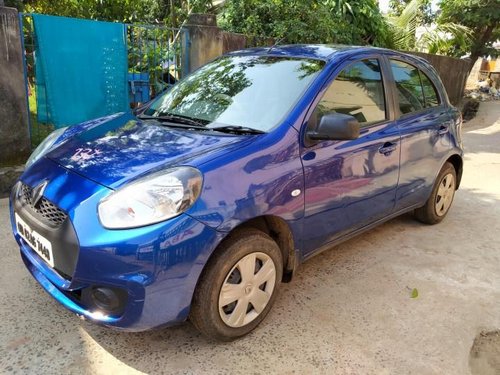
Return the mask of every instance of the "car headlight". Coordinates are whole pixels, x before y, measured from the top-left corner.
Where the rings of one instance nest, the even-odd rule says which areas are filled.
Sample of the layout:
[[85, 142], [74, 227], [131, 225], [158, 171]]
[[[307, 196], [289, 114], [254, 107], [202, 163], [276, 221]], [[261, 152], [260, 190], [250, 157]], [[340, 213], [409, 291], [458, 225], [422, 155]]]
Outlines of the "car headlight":
[[36, 148], [32, 153], [28, 159], [25, 166], [27, 168], [30, 166], [46, 154], [63, 133], [66, 131], [67, 127], [63, 127], [65, 128], [60, 128], [55, 130], [46, 137]]
[[191, 167], [180, 167], [154, 173], [139, 179], [114, 192], [99, 203], [98, 210], [99, 218], [103, 226], [110, 229], [121, 229], [138, 227], [160, 222], [179, 215], [193, 205], [200, 194], [202, 183], [202, 176], [200, 171]]

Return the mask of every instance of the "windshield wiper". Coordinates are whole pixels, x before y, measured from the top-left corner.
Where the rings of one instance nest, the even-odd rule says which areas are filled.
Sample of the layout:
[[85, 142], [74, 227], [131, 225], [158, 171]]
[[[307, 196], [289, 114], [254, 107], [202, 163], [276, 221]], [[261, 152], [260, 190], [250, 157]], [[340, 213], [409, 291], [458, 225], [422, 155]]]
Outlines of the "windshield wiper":
[[263, 134], [267, 132], [261, 130], [252, 128], [250, 127], [231, 125], [226, 125], [228, 126], [223, 126], [208, 128], [215, 131], [230, 133], [243, 134]]
[[175, 124], [175, 126], [185, 128], [193, 128], [197, 129], [210, 130], [206, 126], [205, 122], [186, 117], [177, 115], [172, 115], [168, 115], [158, 116], [140, 115], [136, 116], [140, 119], [145, 120], [156, 120], [160, 122], [169, 122]]
[[233, 125], [220, 126], [216, 127], [209, 127], [205, 126], [210, 122], [203, 120], [199, 120], [179, 115], [175, 115], [171, 114], [159, 116], [153, 116], [141, 114], [141, 115], [136, 116], [140, 119], [145, 120], [155, 120], [161, 122], [168, 122], [173, 124], [169, 126], [185, 128], [190, 128], [203, 130], [210, 131], [215, 131], [227, 133], [244, 134], [262, 134], [267, 133], [261, 130], [256, 129], [249, 127]]

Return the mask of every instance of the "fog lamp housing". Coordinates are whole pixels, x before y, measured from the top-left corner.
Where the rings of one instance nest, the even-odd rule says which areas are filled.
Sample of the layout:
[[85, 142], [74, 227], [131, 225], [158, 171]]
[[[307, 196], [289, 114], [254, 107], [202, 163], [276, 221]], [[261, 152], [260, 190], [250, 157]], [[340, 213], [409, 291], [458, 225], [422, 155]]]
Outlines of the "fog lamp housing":
[[108, 315], [118, 316], [123, 313], [127, 302], [127, 293], [123, 289], [105, 286], [97, 286], [96, 285], [86, 288], [82, 292], [82, 302], [86, 305], [88, 309]]

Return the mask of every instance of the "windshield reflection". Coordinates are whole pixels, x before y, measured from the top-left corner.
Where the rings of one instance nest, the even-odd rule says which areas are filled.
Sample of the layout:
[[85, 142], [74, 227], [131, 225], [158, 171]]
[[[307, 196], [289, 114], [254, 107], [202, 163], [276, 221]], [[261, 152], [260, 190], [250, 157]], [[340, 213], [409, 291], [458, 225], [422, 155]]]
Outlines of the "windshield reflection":
[[178, 115], [206, 122], [208, 127], [225, 125], [246, 127], [263, 131], [269, 131], [279, 123], [296, 102], [304, 91], [324, 66], [324, 62], [319, 60], [265, 56], [226, 56], [206, 65], [179, 83], [153, 103], [143, 114], [150, 116]]

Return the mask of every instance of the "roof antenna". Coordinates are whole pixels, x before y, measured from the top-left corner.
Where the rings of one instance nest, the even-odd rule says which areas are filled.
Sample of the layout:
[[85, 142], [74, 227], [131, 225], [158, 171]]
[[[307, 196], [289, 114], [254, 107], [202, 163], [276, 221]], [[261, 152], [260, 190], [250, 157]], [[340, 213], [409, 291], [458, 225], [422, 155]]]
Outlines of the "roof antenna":
[[280, 37], [282, 38], [277, 39], [273, 45], [268, 49], [267, 53], [270, 53], [272, 50], [273, 49], [279, 45], [280, 45], [281, 42], [285, 40], [285, 37]]

